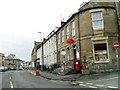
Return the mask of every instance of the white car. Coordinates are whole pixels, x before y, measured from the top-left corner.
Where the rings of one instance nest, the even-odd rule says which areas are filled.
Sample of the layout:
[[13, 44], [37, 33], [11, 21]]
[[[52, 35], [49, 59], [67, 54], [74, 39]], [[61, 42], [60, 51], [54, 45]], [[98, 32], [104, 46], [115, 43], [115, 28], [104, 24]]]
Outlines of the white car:
[[0, 66], [0, 71], [5, 71], [5, 67], [4, 66]]
[[9, 70], [8, 69], [8, 67], [4, 67], [5, 71]]

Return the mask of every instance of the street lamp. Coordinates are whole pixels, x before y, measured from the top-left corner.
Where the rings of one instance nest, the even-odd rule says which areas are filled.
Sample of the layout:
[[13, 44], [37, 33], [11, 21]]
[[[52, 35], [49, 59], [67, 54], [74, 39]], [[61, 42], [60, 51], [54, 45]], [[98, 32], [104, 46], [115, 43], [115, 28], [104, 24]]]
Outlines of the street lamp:
[[44, 60], [43, 53], [43, 41], [42, 36], [42, 32], [37, 32], [40, 33], [40, 40], [41, 52], [40, 50], [41, 56], [40, 55], [41, 59], [40, 58], [41, 62], [41, 72], [43, 69], [44, 62], [43, 58]]

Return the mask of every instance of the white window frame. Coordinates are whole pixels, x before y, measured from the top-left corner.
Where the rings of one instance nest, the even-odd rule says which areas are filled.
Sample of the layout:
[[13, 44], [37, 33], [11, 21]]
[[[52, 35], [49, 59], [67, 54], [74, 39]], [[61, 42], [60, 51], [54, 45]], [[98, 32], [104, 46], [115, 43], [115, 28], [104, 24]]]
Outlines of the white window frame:
[[72, 21], [72, 36], [75, 36], [76, 33], [75, 28], [75, 21]]
[[66, 37], [68, 40], [69, 36], [69, 26], [67, 24], [66, 29]]
[[[94, 40], [92, 43], [93, 47], [93, 51], [94, 63], [109, 63], [110, 62], [109, 55], [109, 54], [108, 41], [106, 40], [102, 40], [104, 41], [98, 41], [94, 42]], [[104, 60], [101, 61], [97, 61], [95, 58], [95, 55], [94, 44], [103, 44], [101, 43], [106, 43], [107, 47], [107, 53], [108, 57], [107, 60], [102, 61]]]
[[62, 32], [62, 42], [64, 42], [64, 30], [60, 31]]
[[60, 32], [58, 32], [58, 44], [60, 44]]
[[93, 29], [96, 30], [104, 29], [103, 15], [103, 12], [101, 11], [94, 11], [96, 12], [91, 12], [92, 22]]

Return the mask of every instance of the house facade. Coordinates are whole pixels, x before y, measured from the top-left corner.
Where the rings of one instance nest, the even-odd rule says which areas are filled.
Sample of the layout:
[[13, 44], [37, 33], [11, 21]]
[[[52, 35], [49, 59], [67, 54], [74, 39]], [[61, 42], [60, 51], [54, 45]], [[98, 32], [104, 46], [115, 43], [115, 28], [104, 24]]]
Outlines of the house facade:
[[97, 72], [102, 72], [109, 71], [115, 69], [116, 69], [117, 65], [116, 57], [115, 54], [115, 50], [113, 46], [114, 41], [115, 42], [118, 42], [118, 32], [117, 15], [115, 5], [115, 3], [113, 2], [89, 2], [84, 5], [84, 6], [79, 9], [79, 18], [80, 34], [81, 52], [81, 58], [83, 66], [85, 65], [85, 59], [88, 63], [88, 67], [90, 71]]
[[12, 66], [16, 67], [13, 69], [21, 69], [22, 65], [23, 65], [23, 61], [19, 59], [13, 59], [5, 58], [4, 65], [5, 66], [9, 68], [10, 70], [11, 66]]
[[39, 42], [34, 41], [34, 46], [32, 50], [31, 57], [31, 64], [33, 68], [37, 68], [39, 64], [37, 61], [38, 60], [37, 55], [37, 51], [39, 47], [37, 46], [41, 43]]
[[4, 53], [0, 53], [0, 66], [4, 66], [5, 54]]
[[[115, 42], [120, 42], [119, 34], [120, 30], [119, 29], [120, 23], [119, 18], [120, 18], [119, 14], [120, 14], [118, 7], [116, 9], [116, 3], [112, 2], [88, 2], [83, 4], [82, 4], [78, 11], [72, 15], [71, 16], [66, 22], [61, 22], [61, 26], [56, 30], [58, 31], [52, 31], [48, 36], [48, 38], [43, 41], [43, 49], [40, 47], [34, 50], [33, 49], [32, 55], [37, 58], [41, 58], [39, 59], [43, 61], [44, 66], [49, 69], [50, 69], [52, 65], [57, 64], [61, 66], [58, 71], [59, 74], [66, 74], [74, 72], [81, 72], [86, 69], [90, 72], [103, 72], [116, 70], [117, 68], [116, 50], [114, 49], [113, 44]], [[35, 54], [36, 51], [40, 52], [44, 52], [42, 54], [38, 53], [39, 54]], [[32, 61], [37, 60], [34, 58], [32, 58]], [[78, 64], [79, 61], [79, 66]]]
[[48, 35], [48, 38], [43, 42], [44, 44], [43, 45], [44, 51], [43, 49], [44, 54], [42, 55], [44, 55], [43, 59], [44, 57], [44, 67], [45, 65], [46, 69], [50, 69], [48, 70], [52, 69], [53, 65], [57, 64], [57, 55], [56, 42], [56, 34], [54, 30]]
[[[61, 65], [61, 69], [60, 72], [64, 74], [66, 73], [70, 73], [68, 72], [71, 71], [75, 69], [75, 60], [78, 59], [80, 60], [80, 52], [79, 54], [80, 48], [79, 34], [78, 17], [78, 13], [76, 13], [72, 15], [67, 21], [60, 25], [62, 26], [58, 29], [57, 34], [57, 48], [58, 56], [58, 60]], [[66, 41], [69, 39], [73, 39], [73, 43], [70, 43]]]
[[42, 41], [37, 47], [37, 51], [36, 49], [37, 53], [37, 56], [36, 54], [37, 58], [36, 62], [37, 64], [37, 69], [41, 69], [39, 68], [44, 69], [42, 68], [43, 62], [43, 46]]

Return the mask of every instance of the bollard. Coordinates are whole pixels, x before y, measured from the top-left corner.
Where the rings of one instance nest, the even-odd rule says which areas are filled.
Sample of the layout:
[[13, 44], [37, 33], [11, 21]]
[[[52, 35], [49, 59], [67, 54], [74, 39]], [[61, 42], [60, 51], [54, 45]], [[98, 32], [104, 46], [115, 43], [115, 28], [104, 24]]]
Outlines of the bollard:
[[39, 70], [38, 72], [37, 70], [35, 73], [36, 76], [39, 76], [40, 74]]

